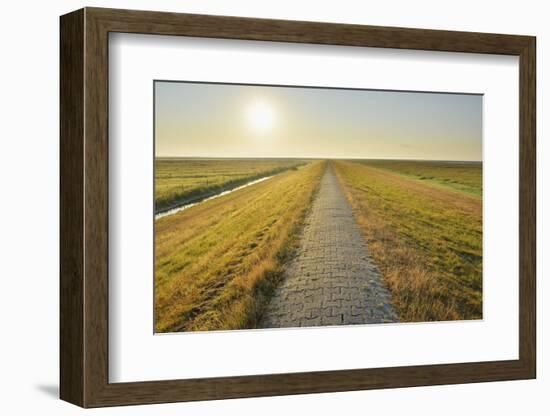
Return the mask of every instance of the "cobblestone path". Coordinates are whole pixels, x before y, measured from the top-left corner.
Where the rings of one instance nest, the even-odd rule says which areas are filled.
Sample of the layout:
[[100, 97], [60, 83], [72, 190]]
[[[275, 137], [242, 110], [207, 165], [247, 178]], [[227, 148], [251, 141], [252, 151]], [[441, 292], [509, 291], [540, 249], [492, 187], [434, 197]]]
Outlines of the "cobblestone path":
[[368, 251], [359, 227], [354, 217], [350, 206], [329, 163], [322, 179], [319, 191], [306, 222], [297, 254], [288, 266], [285, 279], [274, 295], [259, 325], [264, 328], [381, 323], [397, 321], [397, 316], [391, 303], [391, 296], [377, 268], [368, 255]]

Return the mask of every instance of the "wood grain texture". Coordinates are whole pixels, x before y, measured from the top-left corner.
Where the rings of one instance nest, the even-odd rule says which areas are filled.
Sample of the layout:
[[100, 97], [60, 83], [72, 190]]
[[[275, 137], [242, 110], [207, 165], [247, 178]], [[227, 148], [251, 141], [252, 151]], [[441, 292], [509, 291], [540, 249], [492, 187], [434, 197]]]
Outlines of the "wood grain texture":
[[60, 398], [79, 405], [84, 405], [83, 379], [85, 372], [83, 357], [84, 339], [84, 324], [83, 305], [84, 300], [83, 281], [83, 257], [84, 251], [83, 204], [84, 188], [83, 180], [84, 162], [83, 153], [84, 123], [83, 104], [84, 80], [83, 76], [84, 62], [84, 11], [78, 11], [61, 19], [60, 26], [60, 154], [60, 372]]
[[157, 12], [91, 8], [85, 10], [108, 31], [117, 32], [236, 39], [356, 46], [361, 46], [408, 49], [517, 55], [529, 42], [529, 37], [525, 36], [433, 30], [342, 24], [265, 19]]
[[523, 49], [520, 55], [520, 101], [519, 105], [520, 123], [520, 141], [519, 145], [520, 159], [520, 176], [519, 187], [520, 205], [519, 236], [520, 240], [519, 249], [519, 273], [520, 315], [519, 319], [520, 359], [528, 369], [531, 377], [536, 378], [536, 41], [533, 37], [528, 45]]
[[85, 186], [84, 205], [85, 215], [84, 219], [85, 241], [84, 270], [85, 275], [84, 286], [86, 296], [84, 305], [85, 317], [84, 328], [86, 336], [84, 354], [86, 369], [84, 381], [85, 407], [96, 401], [108, 379], [108, 219], [108, 37], [108, 33], [100, 27], [100, 22], [85, 9], [86, 20], [85, 45], [84, 55], [86, 64], [84, 69], [85, 89], [84, 98], [85, 102], [84, 155], [85, 163], [84, 182]]
[[[86, 407], [296, 394], [534, 378], [536, 373], [535, 296], [535, 50], [535, 37], [457, 32], [213, 16], [87, 8], [61, 17], [61, 397], [65, 400]], [[118, 32], [358, 46], [515, 55], [520, 57], [520, 256], [520, 331], [519, 360], [352, 370], [128, 383], [108, 383], [108, 62], [108, 32]]]

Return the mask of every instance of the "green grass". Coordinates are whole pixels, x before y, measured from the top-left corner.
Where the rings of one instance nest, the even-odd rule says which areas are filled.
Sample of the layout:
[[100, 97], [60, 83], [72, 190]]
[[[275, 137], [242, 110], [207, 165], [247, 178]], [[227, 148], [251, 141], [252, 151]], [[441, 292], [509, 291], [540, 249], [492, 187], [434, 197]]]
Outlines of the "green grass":
[[299, 233], [324, 169], [324, 162], [314, 162], [296, 169], [291, 169], [268, 180], [200, 204], [175, 214], [155, 220], [155, 328], [157, 332], [223, 330], [256, 327], [258, 320], [283, 274], [283, 267], [295, 250]]
[[482, 194], [482, 162], [461, 162], [427, 161], [391, 160], [378, 160], [372, 159], [368, 160], [355, 161], [366, 165], [381, 169], [385, 169], [395, 173], [405, 175], [411, 178], [419, 180], [432, 185], [440, 186], [468, 194], [479, 196]]
[[[155, 331], [161, 332], [222, 330], [255, 328], [283, 275], [286, 265], [299, 244], [299, 235], [327, 162], [306, 162], [283, 160], [179, 160], [173, 165], [163, 162], [165, 179], [174, 180], [168, 173], [176, 171], [191, 190], [207, 178], [224, 187], [230, 174], [248, 178], [251, 173], [264, 176], [266, 170], [283, 169], [281, 173], [266, 181], [250, 186], [155, 221]], [[385, 161], [331, 161], [367, 242], [368, 251], [379, 268], [392, 293], [392, 300], [403, 322], [470, 319], [482, 318], [482, 255], [481, 166], [437, 162]]]
[[180, 204], [195, 202], [223, 191], [239, 186], [256, 179], [277, 174], [289, 169], [297, 167], [305, 163], [304, 161], [288, 159], [195, 159], [173, 158], [156, 158], [155, 163], [155, 212], [159, 212]]
[[422, 162], [359, 162], [339, 161], [333, 163], [338, 177], [353, 208], [354, 213], [365, 236], [370, 254], [376, 262], [391, 290], [394, 304], [398, 308], [401, 320], [408, 322], [443, 320], [478, 319], [482, 317], [482, 213], [481, 197], [455, 191], [454, 187], [434, 186], [416, 178], [429, 174], [439, 181], [447, 177], [451, 183], [474, 184], [481, 183], [481, 171], [479, 166], [447, 165]]

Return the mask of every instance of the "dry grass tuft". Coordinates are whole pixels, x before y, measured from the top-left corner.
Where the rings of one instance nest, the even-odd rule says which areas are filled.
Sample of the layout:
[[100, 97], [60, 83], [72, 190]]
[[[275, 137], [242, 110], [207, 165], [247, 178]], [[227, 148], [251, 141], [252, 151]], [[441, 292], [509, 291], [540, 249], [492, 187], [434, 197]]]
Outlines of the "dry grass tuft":
[[456, 311], [456, 305], [447, 297], [448, 283], [443, 284], [437, 277], [435, 273], [428, 271], [423, 256], [416, 250], [404, 244], [384, 221], [374, 215], [370, 215], [368, 218], [362, 217], [360, 224], [366, 235], [370, 253], [376, 261], [393, 294], [393, 301], [404, 321], [410, 322], [463, 319], [461, 315]]

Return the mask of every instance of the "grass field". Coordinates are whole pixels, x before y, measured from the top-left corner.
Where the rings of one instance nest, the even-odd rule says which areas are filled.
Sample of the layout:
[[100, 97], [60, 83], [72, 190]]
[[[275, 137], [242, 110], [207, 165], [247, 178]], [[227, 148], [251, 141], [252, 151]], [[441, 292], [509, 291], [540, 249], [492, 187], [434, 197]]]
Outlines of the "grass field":
[[247, 182], [266, 176], [270, 176], [301, 165], [304, 161], [289, 159], [211, 159], [158, 158], [155, 161], [155, 212], [160, 212], [179, 204], [183, 204], [197, 201], [225, 190], [239, 186]]
[[368, 244], [369, 252], [377, 264], [391, 290], [394, 304], [399, 310], [401, 320], [408, 322], [444, 320], [478, 319], [482, 317], [482, 213], [481, 190], [481, 164], [464, 164], [436, 162], [381, 161], [340, 161], [332, 162]]
[[[295, 250], [300, 229], [324, 170], [324, 162], [312, 162], [295, 168], [298, 162], [274, 160], [262, 162], [253, 161], [255, 175], [265, 175], [284, 168], [288, 170], [268, 180], [200, 204], [175, 214], [155, 220], [156, 264], [155, 295], [155, 328], [157, 332], [250, 328], [254, 328], [266, 304], [282, 276], [283, 266]], [[250, 166], [244, 161], [228, 166], [222, 162], [216, 168], [213, 162], [193, 161], [183, 164], [165, 160], [159, 162], [161, 195], [185, 195], [184, 190], [177, 191], [177, 182], [169, 173], [176, 174], [186, 181], [187, 189], [196, 189], [197, 183], [204, 183], [207, 177], [218, 185], [250, 175]], [[197, 172], [209, 172], [196, 178], [192, 175]]]
[[162, 332], [220, 330], [255, 328], [283, 275], [285, 267], [298, 245], [301, 227], [315, 195], [327, 163], [332, 165], [366, 239], [368, 250], [392, 293], [392, 300], [402, 322], [474, 319], [482, 318], [482, 244], [481, 163], [372, 160], [309, 161], [268, 159], [242, 160], [177, 160], [163, 159], [158, 162], [157, 185], [164, 184], [164, 191], [177, 189], [177, 182], [187, 193], [177, 195], [199, 195], [203, 189], [223, 191], [227, 185], [277, 173], [273, 178], [159, 219], [155, 221], [155, 331]]
[[481, 196], [482, 190], [482, 166], [481, 162], [456, 162], [434, 161], [396, 160], [373, 160], [363, 160], [357, 162], [373, 167], [404, 175], [424, 182], [433, 185], [439, 185], [447, 189], [451, 189], [477, 196]]

